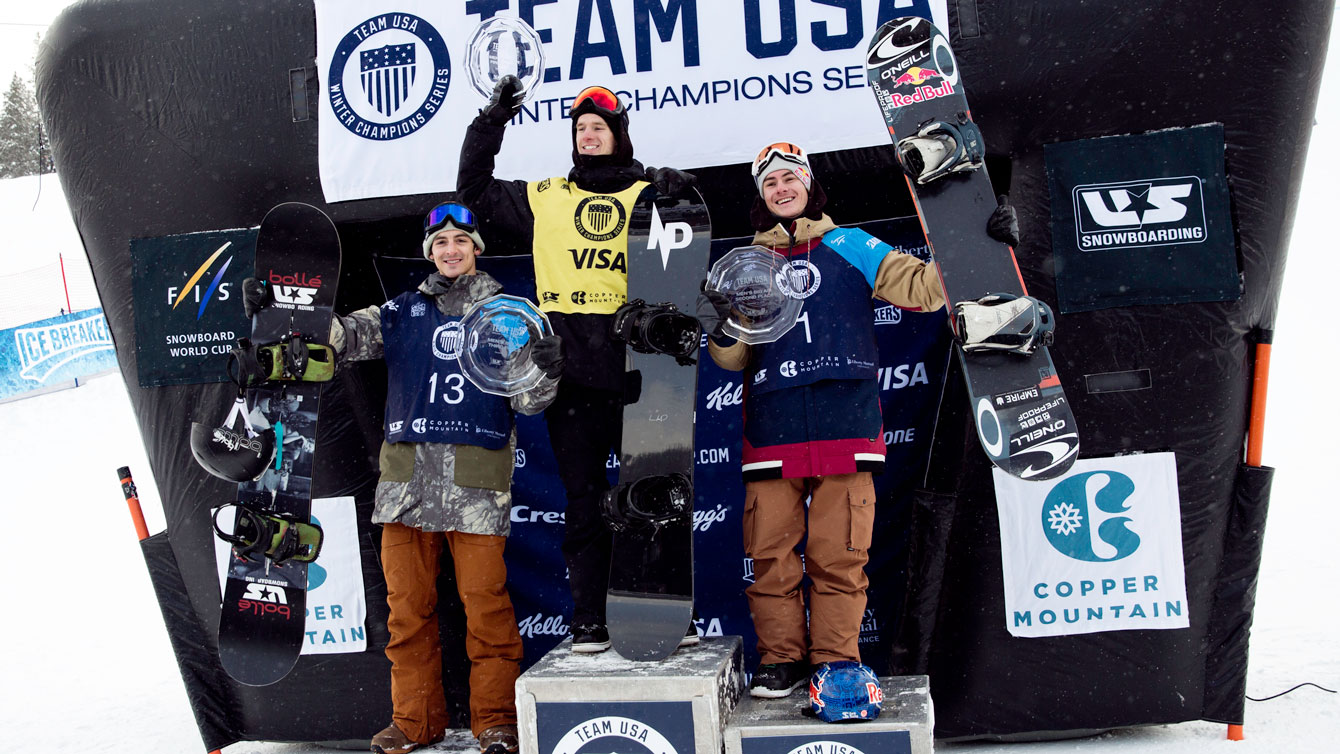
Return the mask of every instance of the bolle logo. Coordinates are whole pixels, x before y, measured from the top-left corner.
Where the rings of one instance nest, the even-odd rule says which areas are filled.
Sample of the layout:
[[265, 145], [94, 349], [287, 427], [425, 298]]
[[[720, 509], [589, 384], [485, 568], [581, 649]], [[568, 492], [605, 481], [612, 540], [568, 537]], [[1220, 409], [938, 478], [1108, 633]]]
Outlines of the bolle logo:
[[434, 331], [432, 338], [432, 351], [435, 357], [444, 360], [457, 360], [461, 354], [464, 342], [464, 333], [460, 321], [453, 321], [440, 326]]
[[1114, 471], [1095, 471], [1068, 477], [1056, 485], [1048, 494], [1042, 507], [1041, 522], [1046, 539], [1057, 551], [1069, 557], [1086, 562], [1110, 562], [1131, 556], [1140, 546], [1140, 537], [1127, 526], [1133, 519], [1123, 514], [1131, 509], [1127, 502], [1135, 492], [1134, 484], [1128, 476]]
[[337, 121], [355, 136], [374, 141], [392, 141], [415, 133], [440, 112], [450, 85], [451, 62], [443, 36], [426, 20], [408, 13], [394, 12], [369, 18], [345, 34], [334, 51], [327, 77], [327, 99]]
[[719, 411], [728, 406], [742, 405], [742, 399], [743, 383], [736, 385], [731, 380], [711, 391], [707, 397], [706, 405], [708, 409]]
[[213, 430], [213, 442], [221, 443], [229, 452], [234, 452], [240, 449], [245, 449], [260, 457], [264, 449], [264, 445], [259, 436], [252, 437], [225, 427], [218, 427]]
[[280, 274], [270, 270], [268, 278], [275, 302], [280, 305], [297, 306], [311, 306], [314, 302], [317, 293], [321, 286], [321, 276], [308, 277], [306, 273]]
[[219, 257], [232, 245], [232, 241], [227, 241], [209, 256], [190, 276], [179, 292], [173, 286], [168, 288], [168, 296], [174, 310], [193, 292], [198, 303], [196, 320], [201, 318], [209, 302], [217, 290], [220, 300], [228, 300], [230, 284], [221, 282], [233, 259], [232, 255], [228, 257], [207, 286], [203, 294], [199, 290], [197, 283]]
[[[677, 751], [667, 738], [656, 729], [641, 721], [621, 716], [604, 716], [583, 721], [566, 732], [552, 750], [552, 754], [575, 754], [586, 751], [585, 745], [597, 739], [621, 738], [638, 744], [640, 749], [655, 754], [676, 754]], [[628, 744], [616, 745], [607, 740], [601, 743], [604, 751], [628, 751]]]
[[1154, 179], [1076, 186], [1072, 193], [1076, 220], [1077, 243], [1082, 251], [1142, 247], [1203, 242], [1208, 236], [1200, 177], [1184, 176], [1175, 178]]
[[623, 230], [626, 224], [626, 210], [613, 196], [597, 195], [583, 199], [579, 204], [574, 215], [574, 227], [586, 239], [597, 242], [608, 241], [618, 236]]
[[671, 251], [688, 247], [693, 239], [693, 230], [689, 223], [683, 222], [663, 223], [656, 205], [652, 206], [652, 222], [647, 245], [648, 249], [659, 249], [664, 271], [668, 269], [668, 262]]
[[238, 612], [247, 612], [257, 615], [278, 615], [288, 620], [292, 617], [291, 609], [288, 605], [286, 593], [283, 587], [257, 583], [249, 583], [243, 597], [238, 600], [237, 605]]
[[517, 622], [521, 637], [532, 638], [539, 636], [567, 636], [570, 632], [568, 625], [564, 623], [562, 616], [546, 616], [542, 612], [523, 619]]

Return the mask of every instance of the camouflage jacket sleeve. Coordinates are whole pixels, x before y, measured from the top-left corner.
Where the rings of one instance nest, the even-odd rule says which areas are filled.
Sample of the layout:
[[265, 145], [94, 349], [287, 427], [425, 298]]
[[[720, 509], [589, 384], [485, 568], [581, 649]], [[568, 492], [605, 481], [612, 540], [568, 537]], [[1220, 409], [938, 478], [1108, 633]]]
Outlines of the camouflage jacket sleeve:
[[344, 316], [336, 316], [332, 321], [330, 337], [331, 345], [340, 356], [340, 361], [358, 361], [384, 358], [381, 330], [381, 314], [379, 306], [374, 305]]
[[545, 376], [538, 385], [530, 390], [511, 397], [510, 402], [512, 409], [518, 413], [525, 415], [533, 415], [542, 411], [552, 403], [556, 396], [559, 379]]

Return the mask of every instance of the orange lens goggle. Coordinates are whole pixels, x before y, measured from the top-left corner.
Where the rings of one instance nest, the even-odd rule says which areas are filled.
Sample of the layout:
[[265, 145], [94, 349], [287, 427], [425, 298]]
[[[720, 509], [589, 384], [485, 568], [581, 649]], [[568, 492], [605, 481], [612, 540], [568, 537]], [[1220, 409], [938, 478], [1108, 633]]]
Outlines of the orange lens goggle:
[[786, 162], [797, 165], [804, 166], [808, 161], [800, 147], [790, 143], [777, 142], [764, 147], [756, 157], [752, 165], [752, 172], [756, 178], [760, 170], [768, 163], [771, 156], [776, 155], [782, 158]]
[[613, 115], [621, 115], [624, 111], [624, 107], [615, 93], [602, 86], [590, 86], [579, 92], [573, 102], [572, 109], [574, 110], [584, 102], [589, 100], [594, 106]]

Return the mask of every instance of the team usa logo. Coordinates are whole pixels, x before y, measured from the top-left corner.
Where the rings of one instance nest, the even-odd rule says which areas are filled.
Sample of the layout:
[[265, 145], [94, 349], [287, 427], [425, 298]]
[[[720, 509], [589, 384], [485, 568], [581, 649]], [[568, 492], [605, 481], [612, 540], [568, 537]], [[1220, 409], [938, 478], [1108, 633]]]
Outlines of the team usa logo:
[[327, 79], [328, 101], [338, 122], [355, 135], [374, 141], [390, 141], [413, 134], [429, 122], [441, 110], [450, 86], [451, 67], [448, 49], [441, 34], [427, 21], [412, 14], [395, 12], [372, 17], [352, 29], [343, 37], [333, 53]]
[[464, 334], [459, 320], [439, 326], [434, 332], [432, 342], [432, 348], [434, 356], [443, 360], [458, 360], [464, 344]]
[[626, 210], [613, 196], [597, 195], [585, 198], [580, 202], [574, 216], [575, 229], [585, 238], [595, 242], [608, 241], [618, 236], [623, 230], [626, 224]]
[[790, 297], [803, 300], [813, 295], [820, 287], [822, 276], [818, 268], [806, 259], [791, 260], [789, 265], [776, 274], [776, 285]]

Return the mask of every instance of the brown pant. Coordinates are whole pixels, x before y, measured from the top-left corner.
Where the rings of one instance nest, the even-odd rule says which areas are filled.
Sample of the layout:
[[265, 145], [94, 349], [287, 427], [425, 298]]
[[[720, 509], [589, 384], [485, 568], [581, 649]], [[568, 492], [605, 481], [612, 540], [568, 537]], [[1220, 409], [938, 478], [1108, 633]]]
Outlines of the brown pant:
[[[842, 660], [860, 661], [859, 634], [866, 604], [867, 577], [864, 571], [873, 530], [875, 493], [869, 471], [850, 474], [747, 482], [743, 519], [744, 549], [754, 561], [754, 583], [745, 589], [758, 639], [757, 647], [763, 664], [809, 660], [812, 664]], [[805, 572], [811, 577], [808, 651], [805, 605], [800, 587]], [[803, 563], [795, 549], [808, 532]], [[805, 501], [808, 492], [811, 498], [807, 521]]]
[[422, 745], [441, 737], [449, 723], [443, 688], [436, 583], [444, 543], [450, 550], [455, 565], [456, 584], [466, 613], [466, 650], [471, 661], [469, 702], [472, 731], [476, 735], [492, 726], [517, 723], [514, 688], [524, 650], [506, 584], [506, 572], [503, 556], [505, 537], [454, 532], [425, 532], [397, 523], [384, 524], [381, 557], [388, 590], [390, 640], [385, 652], [392, 664], [391, 687], [394, 721], [403, 733]]

